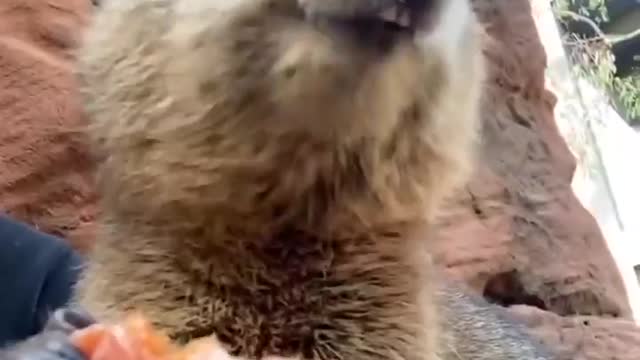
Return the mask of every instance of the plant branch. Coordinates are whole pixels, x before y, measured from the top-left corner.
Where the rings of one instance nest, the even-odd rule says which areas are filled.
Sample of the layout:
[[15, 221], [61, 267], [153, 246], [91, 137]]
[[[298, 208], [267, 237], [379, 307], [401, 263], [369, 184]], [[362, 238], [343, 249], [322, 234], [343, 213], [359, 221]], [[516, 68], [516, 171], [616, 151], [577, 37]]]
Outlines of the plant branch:
[[637, 37], [640, 37], [640, 28], [639, 28], [627, 34], [619, 35], [610, 35], [609, 38], [609, 42], [613, 45], [623, 42], [631, 40]]
[[574, 12], [569, 10], [565, 10], [555, 9], [556, 15], [561, 18], [566, 18], [568, 17], [581, 22], [585, 23], [591, 27], [597, 35], [600, 38], [604, 41], [609, 45], [612, 46], [622, 42], [628, 41], [640, 36], [640, 28], [633, 31], [627, 34], [619, 35], [608, 35], [604, 33], [604, 32], [595, 21], [583, 15]]

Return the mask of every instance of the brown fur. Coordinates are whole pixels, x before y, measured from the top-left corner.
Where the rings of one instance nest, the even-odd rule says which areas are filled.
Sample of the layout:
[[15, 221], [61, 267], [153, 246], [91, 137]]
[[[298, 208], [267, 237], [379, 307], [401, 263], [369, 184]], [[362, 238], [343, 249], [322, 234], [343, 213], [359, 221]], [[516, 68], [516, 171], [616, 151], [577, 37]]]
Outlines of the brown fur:
[[103, 158], [98, 176], [103, 210], [101, 233], [77, 292], [77, 300], [102, 321], [117, 320], [126, 310], [141, 310], [174, 337], [182, 340], [215, 334], [232, 352], [251, 357], [276, 355], [323, 359], [436, 359], [439, 330], [433, 283], [423, 239], [412, 234], [430, 223], [441, 200], [466, 179], [471, 167], [482, 64], [473, 21], [464, 25], [465, 41], [456, 54], [460, 67], [450, 63], [438, 47], [418, 47], [410, 36], [391, 39], [387, 48], [366, 45], [333, 29], [311, 25], [295, 0], [253, 0], [232, 8], [233, 0], [110, 0], [98, 14], [79, 55], [79, 74], [96, 150]]

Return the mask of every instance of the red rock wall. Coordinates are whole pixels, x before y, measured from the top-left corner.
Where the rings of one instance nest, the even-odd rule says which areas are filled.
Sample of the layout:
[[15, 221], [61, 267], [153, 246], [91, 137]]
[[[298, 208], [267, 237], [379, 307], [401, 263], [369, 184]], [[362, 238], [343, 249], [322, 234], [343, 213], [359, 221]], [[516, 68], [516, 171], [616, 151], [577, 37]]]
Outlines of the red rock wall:
[[464, 280], [489, 299], [506, 306], [515, 305], [509, 310], [530, 326], [532, 332], [557, 351], [560, 359], [640, 359], [640, 330], [630, 320], [632, 315], [623, 282], [596, 221], [577, 199], [570, 187], [576, 162], [556, 128], [553, 110], [556, 98], [544, 88], [545, 55], [532, 16], [529, 0], [475, 0], [475, 6], [493, 40], [486, 52], [490, 67], [490, 77], [483, 114], [483, 149], [476, 174], [466, 189], [457, 196], [443, 214], [434, 249], [437, 261], [444, 266], [451, 276]]
[[[464, 280], [479, 292], [504, 305], [525, 304], [511, 307], [510, 311], [529, 325], [532, 331], [559, 352], [559, 359], [638, 359], [640, 355], [640, 331], [629, 320], [630, 310], [622, 282], [595, 221], [576, 199], [569, 185], [576, 163], [556, 128], [553, 116], [554, 96], [544, 89], [545, 54], [536, 33], [528, 0], [476, 0], [475, 5], [494, 41], [486, 52], [491, 69], [484, 112], [484, 146], [476, 176], [444, 212], [434, 249], [437, 260], [451, 276]], [[45, 231], [66, 237], [78, 248], [83, 250], [90, 246], [96, 199], [92, 189], [91, 162], [86, 147], [75, 131], [85, 123], [76, 97], [72, 71], [72, 49], [88, 17], [90, 0], [1, 0], [0, 5], [0, 120], [3, 124], [0, 131], [0, 209]]]
[[30, 223], [47, 232], [68, 237], [80, 248], [85, 249], [87, 236], [83, 234], [93, 218], [94, 196], [92, 190], [90, 174], [90, 163], [86, 148], [75, 134], [83, 120], [76, 96], [72, 72], [72, 48], [77, 42], [81, 27], [85, 24], [90, 6], [89, 0], [0, 0], [0, 123], [0, 210]]
[[545, 308], [562, 315], [581, 314], [630, 317], [630, 309], [622, 281], [596, 222], [578, 201], [571, 189], [571, 177], [576, 166], [571, 153], [556, 129], [553, 114], [554, 96], [544, 89], [545, 54], [536, 31], [528, 1], [524, 0], [476, 1], [477, 9], [486, 23], [488, 32], [495, 41], [487, 51], [490, 67], [490, 78], [484, 111], [483, 151], [476, 175], [457, 201], [446, 211], [437, 250], [438, 260], [447, 266], [452, 274], [465, 279], [477, 289], [491, 291], [496, 296], [509, 296], [502, 293], [521, 282], [523, 292], [537, 298]]

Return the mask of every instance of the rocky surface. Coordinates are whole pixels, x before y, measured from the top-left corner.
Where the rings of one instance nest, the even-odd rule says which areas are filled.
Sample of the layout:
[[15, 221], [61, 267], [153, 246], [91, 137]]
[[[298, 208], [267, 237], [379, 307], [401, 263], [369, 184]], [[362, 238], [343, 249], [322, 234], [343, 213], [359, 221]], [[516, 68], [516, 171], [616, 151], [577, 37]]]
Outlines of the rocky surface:
[[72, 74], [72, 47], [77, 43], [80, 29], [86, 22], [90, 4], [88, 0], [1, 0], [0, 5], [0, 123], [0, 209], [20, 219], [25, 220], [47, 232], [68, 237], [80, 248], [86, 248], [86, 239], [90, 238], [85, 232], [90, 226], [93, 215], [93, 196], [90, 175], [90, 162], [82, 138], [75, 135], [83, 120], [75, 95], [75, 87]]
[[[445, 212], [437, 250], [438, 260], [450, 269], [455, 276], [464, 278], [475, 287], [504, 302], [529, 302], [562, 315], [584, 314], [618, 317], [630, 317], [630, 310], [623, 284], [595, 220], [582, 206], [573, 193], [569, 183], [576, 163], [555, 126], [553, 115], [554, 96], [544, 89], [545, 55], [535, 29], [528, 2], [523, 0], [497, 1], [476, 1], [478, 11], [486, 21], [489, 34], [495, 40], [486, 51], [490, 66], [490, 85], [487, 90], [484, 117], [483, 149], [476, 174], [466, 189]], [[518, 295], [513, 294], [515, 288], [521, 288]]]
[[621, 277], [595, 220], [576, 198], [570, 187], [576, 161], [557, 130], [553, 113], [555, 97], [544, 88], [545, 53], [536, 31], [529, 0], [475, 0], [475, 6], [493, 40], [486, 51], [490, 66], [490, 76], [483, 116], [484, 144], [476, 174], [465, 190], [460, 193], [444, 211], [434, 247], [436, 259], [452, 277], [464, 280], [474, 289], [493, 302], [509, 307], [509, 311], [528, 324], [532, 332], [557, 351], [559, 359], [636, 359], [640, 353], [640, 330], [631, 320], [631, 310]]
[[533, 307], [520, 305], [510, 308], [510, 312], [527, 325], [533, 335], [537, 336], [555, 352], [557, 360], [637, 360], [640, 348], [640, 330], [636, 324], [625, 319], [615, 319], [596, 316], [560, 316], [549, 311], [544, 311]]
[[[575, 165], [574, 159], [557, 131], [553, 116], [554, 96], [544, 89], [545, 54], [537, 36], [528, 0], [476, 0], [475, 5], [494, 41], [485, 50], [491, 66], [484, 112], [484, 145], [476, 175], [470, 183], [444, 210], [434, 247], [435, 258], [451, 276], [462, 280], [492, 301], [509, 307], [509, 311], [528, 325], [532, 332], [557, 351], [560, 359], [636, 359], [640, 353], [640, 330], [630, 320], [630, 309], [622, 282], [597, 224], [572, 193], [570, 184]], [[91, 178], [91, 160], [81, 138], [75, 132], [84, 121], [74, 93], [71, 50], [88, 18], [90, 0], [2, 0], [0, 5], [0, 120], [4, 123], [0, 132], [0, 209], [45, 231], [67, 237], [79, 249], [85, 250], [91, 242], [95, 199]]]

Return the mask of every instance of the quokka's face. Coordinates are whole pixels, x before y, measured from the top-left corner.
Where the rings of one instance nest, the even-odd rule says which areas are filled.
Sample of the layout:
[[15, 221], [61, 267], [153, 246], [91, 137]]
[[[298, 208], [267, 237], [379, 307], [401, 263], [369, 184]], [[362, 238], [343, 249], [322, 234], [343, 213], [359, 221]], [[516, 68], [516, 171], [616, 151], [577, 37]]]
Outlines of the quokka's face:
[[103, 3], [97, 11], [96, 24], [90, 31], [80, 57], [80, 67], [88, 109], [96, 124], [113, 117], [113, 108], [118, 106], [118, 126], [131, 125], [131, 130], [148, 131], [147, 137], [160, 136], [160, 131], [196, 125], [222, 131], [237, 124], [258, 132], [277, 133], [299, 131], [326, 139], [351, 139], [386, 136], [417, 106], [424, 118], [430, 118], [428, 107], [438, 107], [438, 96], [444, 92], [458, 65], [462, 72], [469, 71], [475, 49], [473, 45], [473, 15], [466, 0], [130, 0], [110, 0]]
[[[176, 198], [193, 198], [193, 202], [224, 203], [230, 195], [215, 189], [237, 189], [241, 197], [254, 198], [240, 182], [263, 182], [267, 192], [275, 175], [290, 172], [292, 177], [304, 174], [311, 184], [353, 161], [368, 169], [365, 178], [380, 177], [382, 182], [401, 182], [410, 169], [443, 179], [465, 166], [472, 139], [481, 70], [474, 16], [466, 0], [108, 0], [99, 6], [78, 57], [80, 87], [92, 126], [91, 134], [110, 159], [106, 166], [111, 191], [127, 206], [134, 196], [165, 203]], [[386, 162], [388, 174], [382, 174], [378, 163]], [[418, 186], [427, 179], [410, 180]], [[431, 162], [445, 170], [430, 169]], [[323, 164], [313, 167], [308, 159]]]

